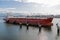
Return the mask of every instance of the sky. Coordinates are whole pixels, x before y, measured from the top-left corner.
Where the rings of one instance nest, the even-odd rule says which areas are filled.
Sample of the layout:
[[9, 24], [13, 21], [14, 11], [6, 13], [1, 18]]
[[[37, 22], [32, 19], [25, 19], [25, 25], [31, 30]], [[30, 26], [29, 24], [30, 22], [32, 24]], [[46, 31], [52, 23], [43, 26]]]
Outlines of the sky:
[[[44, 14], [45, 13], [45, 14], [54, 14], [55, 16], [56, 14], [60, 14], [60, 0], [0, 0], [0, 12], [6, 12], [6, 11], [9, 12], [9, 11], [13, 11], [13, 12], [21, 12], [24, 11], [24, 12], [28, 13], [30, 10], [32, 12], [36, 11], [36, 12], [40, 12]], [[18, 3], [23, 1], [23, 3], [29, 3], [27, 5], [26, 4]], [[34, 4], [32, 6], [31, 1], [32, 3], [37, 3], [36, 5]], [[6, 1], [9, 1], [8, 3]], [[13, 1], [15, 1], [14, 4]], [[19, 8], [21, 9], [20, 11]], [[35, 10], [36, 7], [37, 9]], [[1, 1], [3, 1], [2, 3]], [[38, 7], [40, 7], [39, 9]], [[39, 4], [37, 5], [37, 4]], [[27, 6], [27, 5], [29, 5]], [[21, 10], [23, 10], [21, 11]], [[26, 6], [25, 6], [26, 5]], [[39, 5], [39, 6], [38, 5]], [[37, 6], [38, 6], [38, 7]], [[31, 8], [30, 8], [31, 7]], [[30, 9], [29, 8], [30, 8]]]
[[[60, 4], [60, 0], [26, 0], [24, 1], [31, 2], [42, 3], [48, 5], [52, 5], [50, 6]], [[18, 1], [22, 1], [20, 0], [15, 0]]]

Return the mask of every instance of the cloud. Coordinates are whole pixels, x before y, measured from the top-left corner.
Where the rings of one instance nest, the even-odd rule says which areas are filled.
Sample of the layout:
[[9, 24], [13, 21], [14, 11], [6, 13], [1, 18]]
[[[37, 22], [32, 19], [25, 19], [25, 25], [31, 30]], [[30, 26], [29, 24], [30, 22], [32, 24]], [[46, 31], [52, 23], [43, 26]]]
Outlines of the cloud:
[[57, 5], [50, 7], [50, 13], [56, 15], [60, 15], [60, 4], [58, 5]]
[[21, 1], [26, 2], [30, 2], [41, 3], [39, 4], [43, 3], [41, 4], [47, 4], [45, 5], [51, 6], [55, 5], [60, 4], [60, 0], [14, 0], [17, 1], [21, 2]]
[[17, 1], [22, 1], [20, 0], [14, 0]]
[[[31, 15], [31, 13], [36, 14], [36, 15], [38, 14], [41, 15], [41, 14], [49, 14], [50, 15], [50, 14], [53, 14], [53, 15], [59, 15], [60, 14], [60, 4], [58, 5], [51, 7], [50, 6], [47, 6], [45, 4], [36, 4], [36, 3], [21, 3], [21, 2], [15, 2], [15, 1], [17, 1], [17, 0], [15, 0], [14, 2], [10, 2], [11, 4], [9, 4], [9, 2], [8, 3], [5, 2], [5, 3], [4, 2], [1, 4], [1, 2], [0, 3], [1, 5], [0, 5], [1, 7], [0, 7], [0, 12], [13, 12], [13, 13], [25, 13]], [[4, 5], [2, 6], [3, 3], [4, 3]], [[11, 5], [11, 6], [8, 6]], [[4, 5], [6, 5], [4, 6]], [[16, 5], [14, 6], [14, 5]], [[6, 3], [6, 4], [5, 4]], [[8, 4], [8, 5], [7, 4]], [[13, 5], [12, 4], [13, 4]], [[6, 7], [5, 7], [6, 6]]]
[[55, 5], [60, 4], [60, 0], [28, 0], [28, 2], [32, 2], [41, 3], [46, 4], [50, 6], [51, 6]]
[[28, 11], [21, 11], [15, 8], [0, 8], [0, 12], [7, 12], [18, 13], [28, 13]]
[[16, 1], [23, 2], [27, 2], [27, 0], [13, 0]]
[[19, 10], [15, 8], [0, 8], [0, 13], [10, 13], [8, 12], [15, 13], [19, 13], [23, 15], [31, 15], [33, 14], [28, 11], [25, 11]]
[[1, 1], [15, 1], [13, 0], [0, 0]]
[[13, 11], [17, 8], [0, 8], [0, 12], [6, 12]]

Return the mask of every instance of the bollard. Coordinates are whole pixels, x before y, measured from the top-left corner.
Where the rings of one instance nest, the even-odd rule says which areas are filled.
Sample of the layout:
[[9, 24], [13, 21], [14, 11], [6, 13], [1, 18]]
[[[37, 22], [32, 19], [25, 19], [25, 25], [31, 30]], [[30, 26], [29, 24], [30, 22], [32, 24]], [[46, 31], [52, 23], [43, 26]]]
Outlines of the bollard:
[[29, 29], [29, 25], [27, 23], [27, 31]]
[[20, 30], [22, 28], [22, 24], [20, 22]]
[[41, 25], [39, 25], [39, 33], [41, 30]]

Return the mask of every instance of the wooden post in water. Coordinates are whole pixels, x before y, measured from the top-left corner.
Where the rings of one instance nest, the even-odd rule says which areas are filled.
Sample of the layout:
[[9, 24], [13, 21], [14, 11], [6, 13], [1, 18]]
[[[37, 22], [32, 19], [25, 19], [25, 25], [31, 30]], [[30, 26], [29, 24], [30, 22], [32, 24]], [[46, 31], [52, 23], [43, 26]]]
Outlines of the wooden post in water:
[[41, 30], [41, 25], [37, 25], [39, 26], [39, 33]]
[[57, 22], [56, 26], [57, 24], [57, 34], [59, 37], [59, 27]]
[[22, 23], [20, 23], [20, 30], [22, 27]]
[[27, 23], [27, 31], [29, 29], [29, 25]]

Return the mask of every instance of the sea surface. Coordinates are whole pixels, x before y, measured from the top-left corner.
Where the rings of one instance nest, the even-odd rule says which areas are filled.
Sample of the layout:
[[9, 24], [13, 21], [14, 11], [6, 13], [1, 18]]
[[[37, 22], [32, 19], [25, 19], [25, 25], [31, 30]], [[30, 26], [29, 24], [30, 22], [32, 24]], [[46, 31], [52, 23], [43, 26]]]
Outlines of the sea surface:
[[51, 26], [51, 30], [45, 28], [41, 28], [41, 31], [39, 33], [39, 28], [37, 28], [29, 26], [29, 29], [27, 31], [26, 26], [23, 25], [21, 29], [20, 26], [21, 25], [8, 24], [4, 22], [6, 21], [2, 20], [6, 17], [0, 17], [0, 40], [60, 40], [60, 34], [58, 37], [57, 32], [57, 28], [56, 24], [57, 22], [60, 27], [60, 18], [54, 18], [53, 21], [53, 26]]

